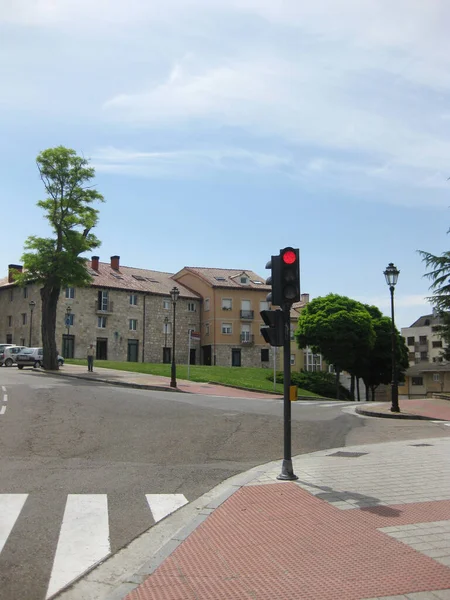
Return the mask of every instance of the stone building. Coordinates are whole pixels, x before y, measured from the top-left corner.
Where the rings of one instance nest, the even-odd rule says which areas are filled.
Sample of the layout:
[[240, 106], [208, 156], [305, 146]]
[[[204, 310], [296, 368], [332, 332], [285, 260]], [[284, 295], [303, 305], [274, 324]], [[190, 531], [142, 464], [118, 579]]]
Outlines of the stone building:
[[[113, 256], [109, 263], [104, 263], [94, 256], [86, 265], [92, 278], [91, 286], [85, 288], [71, 287], [62, 290], [58, 304], [56, 335], [59, 352], [67, 358], [85, 358], [88, 345], [94, 343], [97, 359], [148, 362], [170, 362], [172, 349], [173, 307], [170, 292], [176, 286], [180, 292], [176, 307], [176, 362], [188, 363], [189, 331], [199, 331], [202, 299], [198, 294], [173, 279], [172, 274], [121, 266], [119, 256]], [[33, 346], [41, 346], [41, 303], [39, 286], [32, 283], [25, 287], [19, 287], [14, 281], [14, 272], [23, 270], [20, 265], [9, 265], [8, 277], [0, 280], [0, 338], [2, 342]], [[199, 351], [194, 344], [190, 351], [190, 364], [199, 363]]]

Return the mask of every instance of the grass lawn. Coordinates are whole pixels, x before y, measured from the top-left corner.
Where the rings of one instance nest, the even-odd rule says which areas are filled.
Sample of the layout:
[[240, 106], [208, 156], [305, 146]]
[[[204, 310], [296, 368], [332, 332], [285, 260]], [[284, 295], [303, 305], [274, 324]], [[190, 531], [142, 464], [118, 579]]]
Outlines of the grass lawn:
[[[239, 367], [199, 366], [190, 366], [190, 380], [200, 382], [209, 382], [246, 388], [255, 390], [274, 391], [273, 381], [269, 381], [266, 377], [273, 374], [272, 370], [259, 368]], [[171, 364], [160, 364], [106, 361], [95, 360], [94, 365], [100, 367], [170, 377]], [[179, 365], [176, 366], [177, 378], [182, 379], [188, 379], [187, 372], [187, 365]], [[87, 365], [87, 361], [78, 359], [69, 359], [65, 362], [69, 364]], [[298, 389], [299, 396], [307, 396], [316, 397], [317, 395], [306, 390]], [[283, 394], [283, 384], [276, 384], [275, 392]]]

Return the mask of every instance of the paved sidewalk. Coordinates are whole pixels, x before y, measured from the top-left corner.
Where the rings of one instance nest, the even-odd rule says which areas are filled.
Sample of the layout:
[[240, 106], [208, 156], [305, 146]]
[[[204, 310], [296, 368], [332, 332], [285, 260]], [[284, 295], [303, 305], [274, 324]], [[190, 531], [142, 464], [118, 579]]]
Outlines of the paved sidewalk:
[[240, 599], [345, 600], [389, 597], [412, 598], [450, 598], [450, 439], [436, 439], [430, 442], [406, 442], [328, 451], [296, 458], [293, 469], [299, 477], [299, 482], [277, 482], [278, 469], [270, 471], [251, 484], [243, 487], [224, 502], [135, 590], [126, 596], [127, 600], [191, 600]]
[[[262, 466], [221, 485], [220, 496], [210, 494], [207, 505], [201, 499], [184, 507], [147, 532], [127, 549], [112, 558], [110, 568], [106, 562], [57, 598], [65, 600], [220, 600], [358, 600], [367, 599], [450, 600], [450, 437], [429, 440], [393, 442], [322, 451], [293, 458], [294, 471], [299, 478], [297, 482], [281, 482], [276, 479], [282, 462]], [[159, 527], [169, 526], [173, 519], [182, 519], [183, 515], [192, 515], [190, 519], [155, 551], [154, 539], [163, 536]], [[140, 569], [123, 576], [125, 557], [139, 548], [143, 555]]]
[[450, 421], [450, 401], [448, 400], [433, 398], [423, 398], [425, 399], [403, 400], [399, 400], [400, 413], [391, 413], [391, 403], [364, 404], [364, 407], [357, 407], [356, 412], [363, 415], [389, 418], [412, 419], [443, 420]]

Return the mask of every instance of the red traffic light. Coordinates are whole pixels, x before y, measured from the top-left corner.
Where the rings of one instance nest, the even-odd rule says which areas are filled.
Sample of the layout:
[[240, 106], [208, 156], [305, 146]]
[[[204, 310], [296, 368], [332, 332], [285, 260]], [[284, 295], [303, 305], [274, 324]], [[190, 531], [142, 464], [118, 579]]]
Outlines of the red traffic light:
[[295, 263], [297, 259], [297, 257], [295, 251], [288, 249], [282, 253], [282, 259], [284, 263], [290, 265]]

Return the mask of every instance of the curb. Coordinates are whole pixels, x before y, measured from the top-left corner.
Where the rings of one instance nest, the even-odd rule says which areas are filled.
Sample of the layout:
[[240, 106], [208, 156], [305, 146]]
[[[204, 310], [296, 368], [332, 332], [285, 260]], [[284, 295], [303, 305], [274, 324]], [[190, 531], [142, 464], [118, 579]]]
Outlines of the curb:
[[124, 387], [129, 387], [137, 389], [144, 389], [158, 391], [164, 391], [184, 393], [190, 393], [178, 388], [174, 388], [160, 385], [154, 385], [142, 384], [119, 381], [113, 381], [108, 379], [98, 378], [97, 377], [93, 378], [86, 376], [74, 374], [64, 373], [57, 371], [47, 371], [38, 368], [33, 370], [32, 372], [37, 372], [49, 375], [53, 375], [70, 378], [74, 378], [87, 381], [99, 382]]
[[434, 417], [430, 417], [422, 415], [417, 415], [409, 413], [391, 413], [377, 412], [357, 407], [355, 409], [356, 413], [366, 416], [374, 417], [387, 418], [399, 419], [420, 420], [430, 420], [428, 421], [440, 420], [445, 421], [445, 419], [438, 419]]

